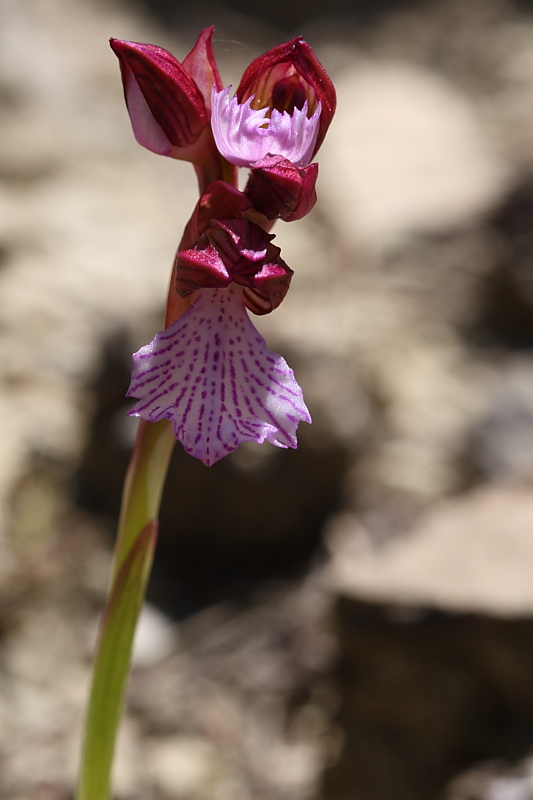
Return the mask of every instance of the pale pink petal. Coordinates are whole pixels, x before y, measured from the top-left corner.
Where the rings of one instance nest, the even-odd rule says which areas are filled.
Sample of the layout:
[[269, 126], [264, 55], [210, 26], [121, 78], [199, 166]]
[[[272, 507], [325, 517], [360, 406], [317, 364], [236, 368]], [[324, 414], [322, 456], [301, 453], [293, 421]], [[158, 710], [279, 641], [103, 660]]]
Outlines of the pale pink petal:
[[310, 162], [317, 139], [321, 109], [320, 103], [311, 118], [307, 117], [308, 105], [306, 101], [302, 109], [295, 108], [291, 114], [273, 109], [269, 120], [267, 116], [268, 108], [253, 110], [251, 104], [254, 98], [250, 97], [245, 103], [239, 104], [237, 97], [229, 98], [231, 86], [219, 92], [213, 86], [212, 99], [212, 114], [211, 123], [215, 142], [220, 153], [231, 163], [238, 166], [249, 167], [269, 154], [282, 156], [290, 161], [297, 167], [306, 167]]
[[302, 393], [293, 373], [282, 357], [268, 350], [265, 342], [252, 324], [244, 307], [241, 288], [233, 284], [225, 289], [204, 289], [187, 312], [134, 356], [134, 365], [128, 395], [140, 399], [129, 414], [154, 422], [165, 418], [171, 420], [175, 434], [187, 452], [210, 465], [234, 450], [242, 441], [269, 442], [280, 447], [297, 447], [296, 430], [300, 421], [311, 421]]
[[172, 144], [153, 115], [130, 67], [124, 61], [123, 66], [123, 77], [127, 106], [130, 117], [135, 138], [140, 145], [157, 154], [169, 156], [172, 150]]
[[279, 149], [275, 150], [271, 147], [267, 152], [277, 155], [281, 155], [289, 160], [297, 167], [305, 167], [310, 163], [317, 138], [321, 109], [320, 102], [312, 117], [307, 119], [308, 103], [306, 99], [302, 109], [294, 108], [291, 115], [286, 111], [281, 112], [273, 108], [268, 131], [273, 143], [279, 143]]

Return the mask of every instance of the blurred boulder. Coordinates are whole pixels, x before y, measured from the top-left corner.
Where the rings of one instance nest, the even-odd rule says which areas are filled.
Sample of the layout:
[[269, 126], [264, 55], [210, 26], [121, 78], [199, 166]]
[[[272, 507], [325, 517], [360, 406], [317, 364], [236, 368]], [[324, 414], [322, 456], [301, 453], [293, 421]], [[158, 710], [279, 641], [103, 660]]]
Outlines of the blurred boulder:
[[533, 761], [530, 757], [512, 765], [502, 760], [482, 764], [470, 770], [453, 780], [444, 795], [445, 800], [530, 800], [533, 796]]
[[336, 614], [341, 653], [338, 675], [343, 690], [339, 720], [345, 735], [344, 755], [326, 776], [325, 797], [341, 800], [356, 796], [362, 800], [436, 800], [454, 775], [481, 760], [495, 758], [517, 759], [526, 755], [533, 741], [531, 676], [533, 672], [533, 584], [530, 577], [533, 560], [533, 496], [528, 488], [493, 487], [438, 506], [401, 539], [378, 549], [352, 518], [337, 521], [330, 538], [333, 557], [332, 582], [339, 595]]
[[337, 115], [321, 152], [321, 195], [334, 227], [353, 246], [362, 243], [378, 251], [399, 243], [414, 234], [443, 231], [477, 217], [490, 209], [507, 185], [508, 172], [486, 134], [473, 102], [446, 78], [423, 67], [400, 61], [376, 60], [360, 57], [336, 79], [339, 102]]

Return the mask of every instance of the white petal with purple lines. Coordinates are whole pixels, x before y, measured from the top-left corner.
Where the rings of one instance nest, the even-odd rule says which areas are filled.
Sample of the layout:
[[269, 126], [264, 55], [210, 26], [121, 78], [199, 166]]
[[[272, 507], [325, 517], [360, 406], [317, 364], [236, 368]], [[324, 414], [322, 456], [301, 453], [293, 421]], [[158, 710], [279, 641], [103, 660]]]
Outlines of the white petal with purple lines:
[[139, 399], [129, 414], [154, 422], [165, 418], [171, 420], [176, 436], [187, 452], [210, 465], [234, 450], [243, 441], [268, 442], [281, 447], [297, 447], [296, 430], [300, 421], [311, 421], [302, 393], [292, 371], [281, 356], [269, 351], [264, 340], [252, 324], [244, 307], [241, 288], [233, 284], [227, 288], [202, 290], [189, 310], [167, 329], [157, 334], [152, 342], [134, 354], [134, 365], [128, 395]]

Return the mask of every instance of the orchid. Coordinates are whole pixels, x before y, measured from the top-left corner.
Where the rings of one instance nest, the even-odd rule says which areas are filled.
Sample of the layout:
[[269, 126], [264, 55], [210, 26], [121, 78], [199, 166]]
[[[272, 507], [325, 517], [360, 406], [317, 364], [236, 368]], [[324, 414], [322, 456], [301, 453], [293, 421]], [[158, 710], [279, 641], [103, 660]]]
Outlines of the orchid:
[[288, 288], [293, 273], [279, 256], [280, 250], [270, 243], [274, 237], [246, 219], [212, 221], [193, 248], [178, 252], [176, 268], [176, 288], [184, 297], [202, 287], [190, 309], [134, 356], [134, 366], [129, 394], [140, 399], [130, 413], [154, 422], [167, 417], [172, 423], [175, 434], [187, 452], [209, 465], [231, 452], [243, 441], [270, 442], [280, 447], [296, 447], [296, 427], [301, 420], [311, 422], [301, 391], [285, 361], [270, 351], [248, 317], [244, 304], [257, 313], [265, 313], [280, 304]]
[[[129, 413], [141, 419], [125, 482], [109, 593], [96, 652], [76, 800], [108, 800], [111, 796], [111, 768], [132, 650], [134, 630], [145, 593], [157, 536], [159, 506], [171, 452], [177, 438], [188, 453], [210, 466], [247, 441], [295, 448], [298, 423], [312, 421], [293, 373], [281, 356], [268, 350], [247, 312], [259, 315], [273, 312], [285, 298], [294, 273], [283, 260], [270, 232], [274, 220], [295, 221], [309, 213], [316, 202], [317, 163], [311, 163], [322, 142], [335, 111], [335, 92], [329, 77], [307, 43], [300, 36], [273, 49], [253, 61], [245, 71], [233, 98], [221, 82], [212, 47], [213, 28], [206, 28], [182, 63], [159, 46], [111, 39], [111, 47], [119, 59], [125, 98], [135, 139], [153, 153], [193, 163], [201, 194], [184, 232], [173, 265], [164, 330], [133, 356], [133, 372], [128, 394], [138, 400]], [[237, 168], [251, 169], [244, 192], [237, 189]]]
[[[129, 395], [139, 400], [129, 413], [151, 422], [168, 419], [186, 451], [209, 465], [231, 452], [243, 441], [270, 442], [280, 447], [296, 447], [296, 429], [300, 421], [311, 421], [300, 388], [282, 356], [270, 352], [248, 317], [246, 308], [257, 314], [269, 313], [283, 300], [292, 275], [266, 230], [271, 219], [297, 220], [310, 211], [316, 200], [317, 164], [309, 165], [324, 130], [323, 107], [328, 125], [334, 109], [334, 93], [326, 74], [307, 44], [299, 38], [271, 52], [249, 68], [234, 97], [230, 97], [231, 87], [222, 88], [211, 47], [211, 31], [204, 31], [190, 56], [181, 65], [170, 53], [154, 46], [112, 41], [112, 46], [120, 59], [127, 104], [137, 141], [159, 154], [192, 160], [198, 170], [206, 167], [211, 179], [200, 201], [176, 256], [173, 288], [181, 298], [194, 293], [191, 307], [135, 355]], [[229, 173], [226, 164], [252, 169], [248, 186], [242, 194], [220, 177]], [[214, 147], [221, 167], [213, 170]], [[213, 83], [208, 94], [205, 80], [207, 74]], [[195, 81], [199, 74], [205, 79], [202, 86]]]
[[[234, 450], [242, 441], [269, 442], [280, 447], [296, 447], [296, 429], [300, 421], [311, 421], [299, 386], [283, 358], [268, 350], [264, 341], [250, 321], [245, 306], [257, 314], [267, 313], [280, 304], [289, 287], [292, 271], [280, 257], [280, 250], [270, 243], [274, 237], [247, 219], [211, 220], [192, 247], [178, 251], [175, 268], [175, 289], [183, 297], [196, 292], [194, 304], [169, 327], [134, 355], [134, 366], [128, 394], [140, 400], [129, 413], [154, 422], [166, 418], [172, 422], [175, 435], [187, 452], [210, 465]], [[213, 182], [199, 201], [199, 216], [203, 207], [225, 197], [226, 191], [222, 182]], [[247, 206], [246, 197], [236, 192], [231, 198]]]
[[[297, 220], [310, 211], [316, 200], [317, 164], [309, 165], [334, 111], [335, 97], [329, 78], [307, 44], [299, 37], [250, 64], [234, 97], [230, 98], [231, 87], [223, 89], [212, 50], [212, 29], [205, 30], [182, 65], [162, 47], [112, 40], [111, 45], [120, 59], [125, 95], [135, 136], [142, 145], [159, 154], [190, 160], [210, 178], [178, 251], [174, 268], [174, 291], [181, 297], [194, 294], [192, 306], [135, 355], [129, 394], [138, 400], [129, 414], [153, 422], [167, 418], [185, 450], [209, 466], [245, 441], [270, 442], [281, 447], [296, 447], [296, 429], [300, 421], [311, 421], [299, 386], [282, 356], [270, 352], [248, 317], [246, 308], [257, 314], [270, 313], [285, 296], [292, 274], [266, 231], [271, 219]], [[224, 163], [253, 170], [244, 194], [222, 179], [231, 173]]]

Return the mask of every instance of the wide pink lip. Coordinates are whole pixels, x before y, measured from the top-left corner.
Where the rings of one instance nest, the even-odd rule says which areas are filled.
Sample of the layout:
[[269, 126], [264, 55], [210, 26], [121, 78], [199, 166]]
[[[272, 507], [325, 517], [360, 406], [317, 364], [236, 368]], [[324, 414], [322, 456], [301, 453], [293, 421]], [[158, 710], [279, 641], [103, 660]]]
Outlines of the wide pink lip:
[[268, 350], [264, 340], [252, 324], [245, 309], [242, 288], [232, 283], [227, 289], [202, 289], [190, 309], [167, 329], [157, 334], [153, 341], [134, 355], [134, 365], [128, 395], [139, 399], [129, 414], [153, 422], [169, 418], [176, 436], [186, 451], [209, 466], [236, 449], [243, 441], [268, 442], [282, 448], [297, 447], [296, 430], [300, 421], [312, 422], [301, 391], [292, 371], [281, 356]]

